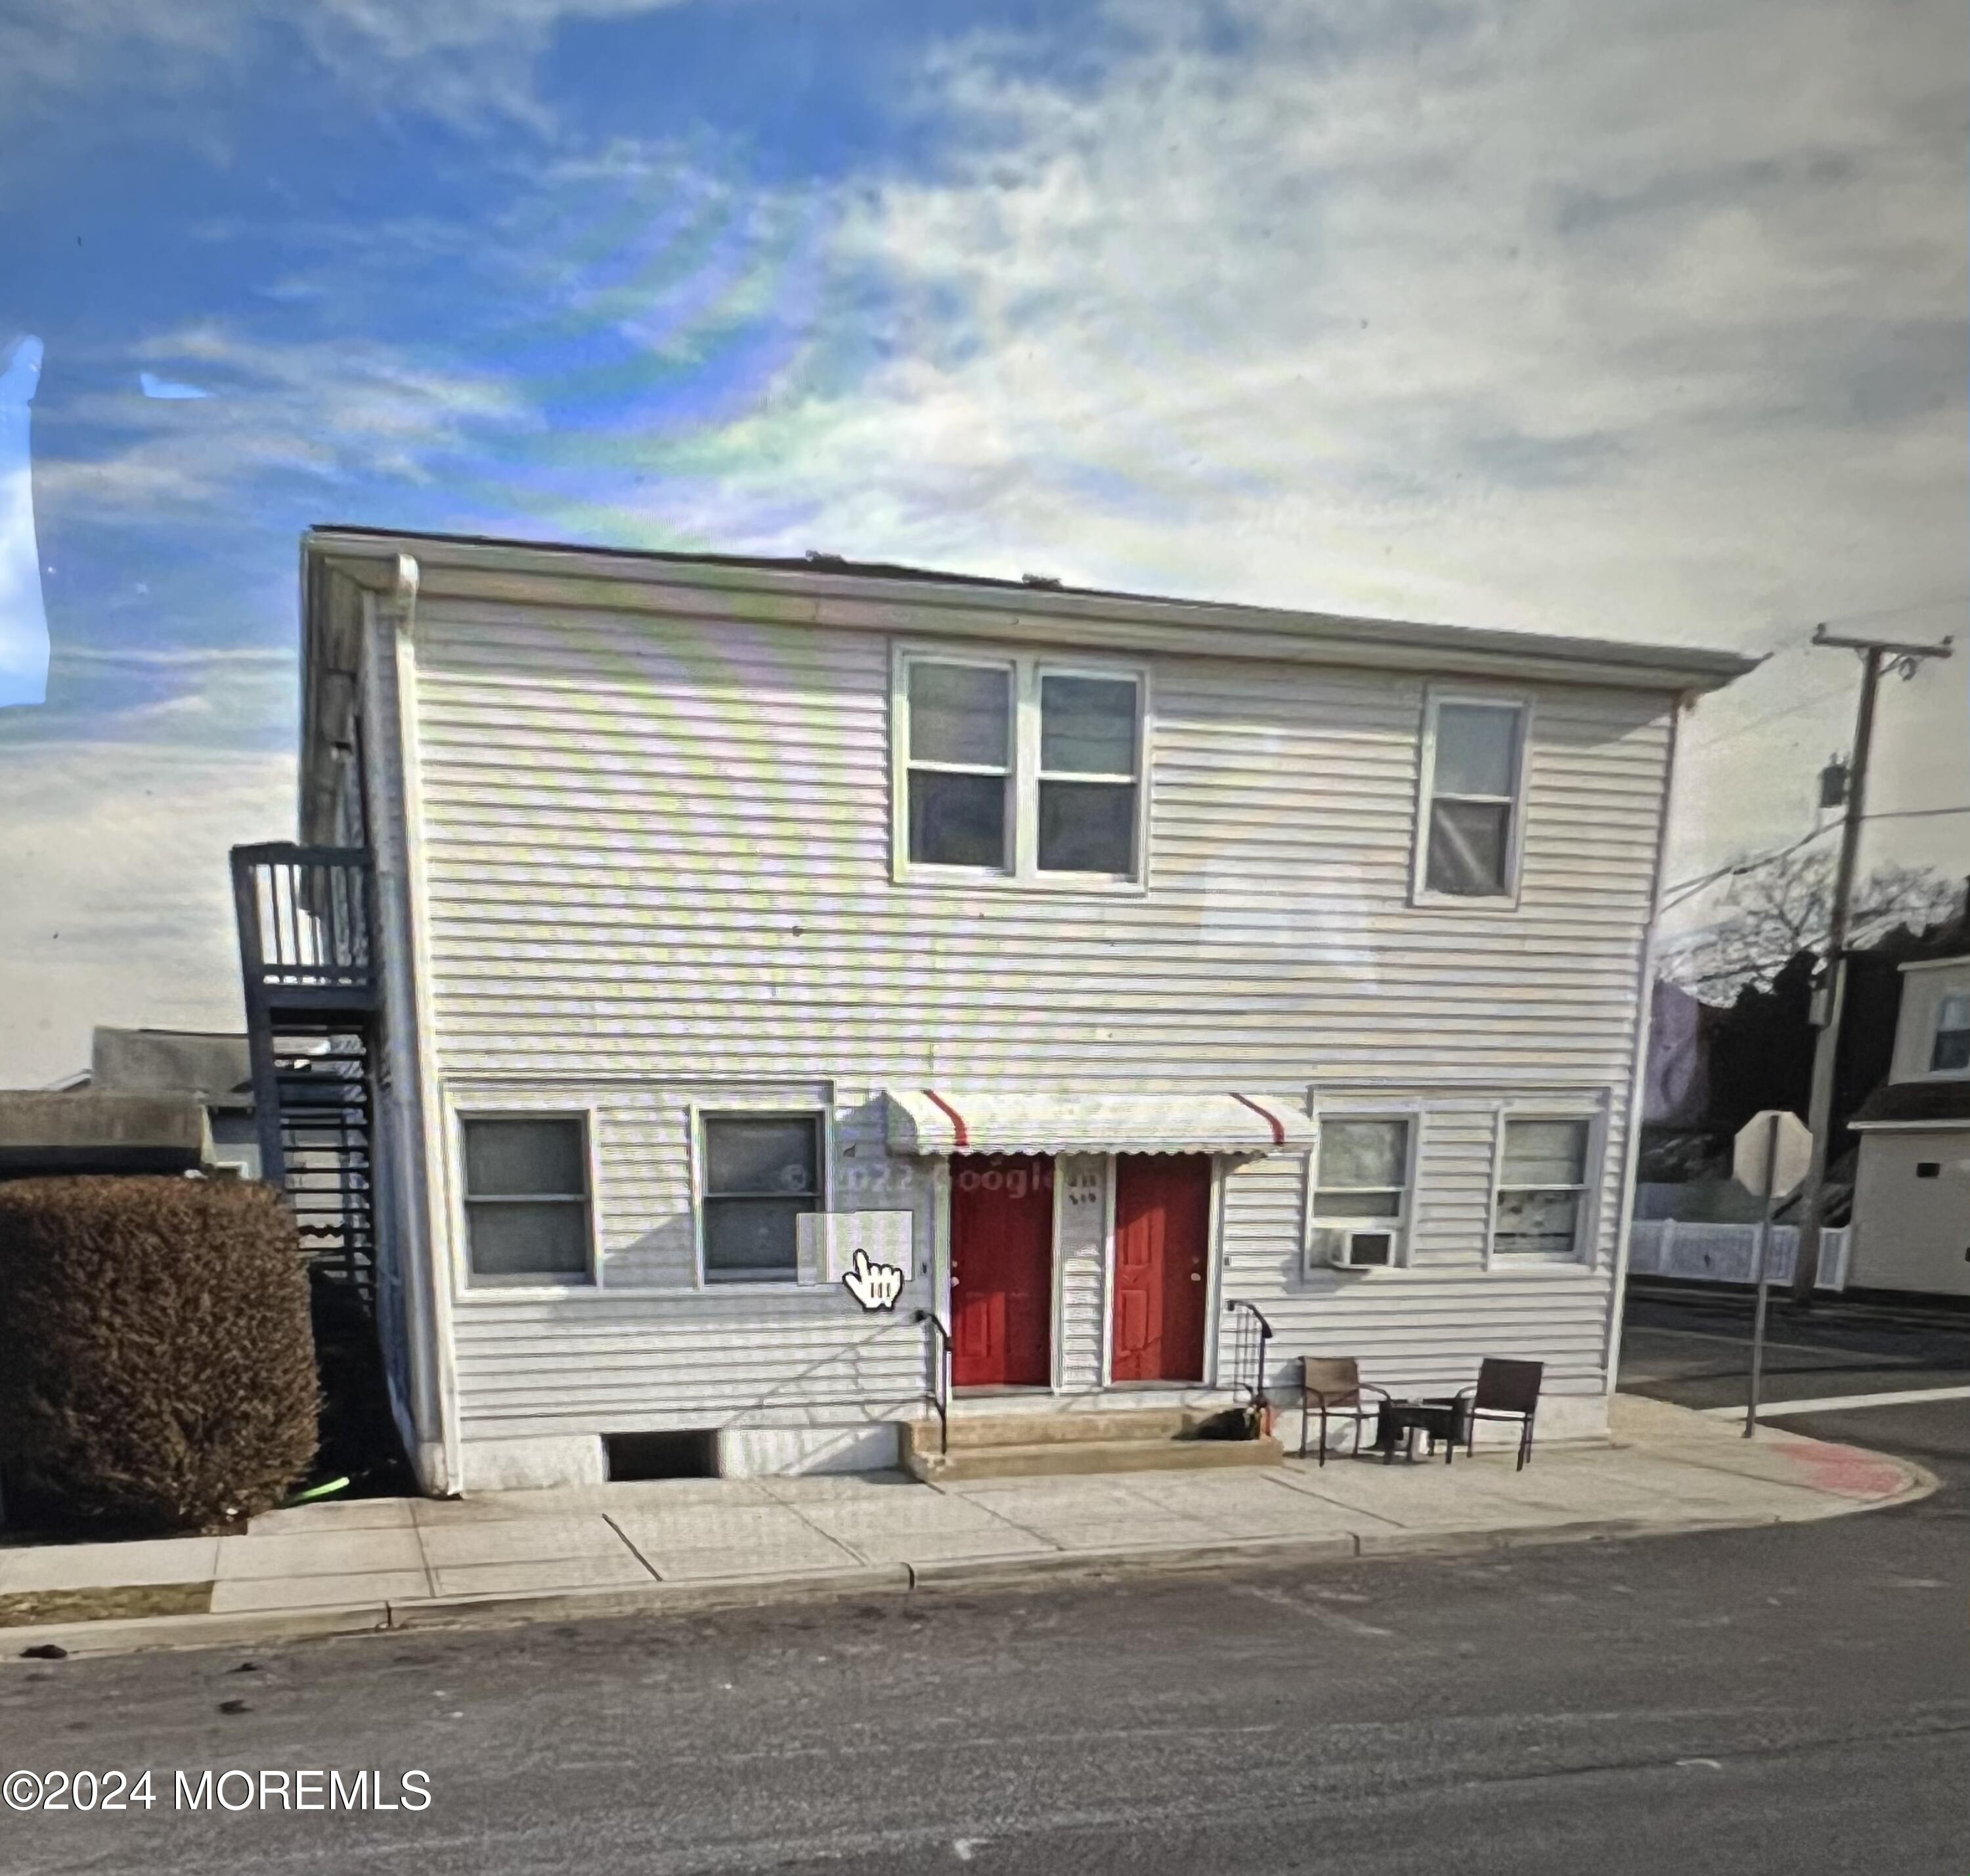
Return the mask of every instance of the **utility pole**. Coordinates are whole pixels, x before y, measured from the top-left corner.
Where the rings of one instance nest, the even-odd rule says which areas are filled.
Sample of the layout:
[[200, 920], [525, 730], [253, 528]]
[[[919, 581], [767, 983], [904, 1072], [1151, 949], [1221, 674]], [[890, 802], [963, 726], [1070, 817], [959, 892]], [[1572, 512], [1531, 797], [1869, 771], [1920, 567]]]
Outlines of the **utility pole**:
[[1844, 1006], [1851, 906], [1879, 684], [1884, 669], [1909, 679], [1925, 659], [1951, 656], [1951, 636], [1932, 644], [1915, 645], [1833, 636], [1822, 624], [1815, 629], [1812, 644], [1854, 650], [1862, 656], [1863, 667], [1850, 775], [1831, 913], [1825, 968], [1813, 1014], [1818, 1029], [1810, 1088], [1808, 1124], [1813, 1140], [1806, 1183], [1791, 1293], [1795, 1302], [1809, 1303], [1816, 1280], [1825, 1197], [1825, 1176], [1831, 1143], [1835, 1072]]

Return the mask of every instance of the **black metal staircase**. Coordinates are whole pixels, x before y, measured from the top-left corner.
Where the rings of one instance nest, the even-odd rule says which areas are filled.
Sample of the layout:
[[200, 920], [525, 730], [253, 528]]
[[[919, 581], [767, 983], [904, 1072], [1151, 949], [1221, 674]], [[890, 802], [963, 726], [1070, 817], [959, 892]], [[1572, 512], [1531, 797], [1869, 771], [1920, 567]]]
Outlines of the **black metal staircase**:
[[373, 865], [366, 850], [272, 844], [233, 848], [231, 857], [263, 1176], [288, 1194], [309, 1260], [323, 1277], [354, 1292], [366, 1308], [373, 1304], [375, 1237], [374, 1157], [379, 948]]

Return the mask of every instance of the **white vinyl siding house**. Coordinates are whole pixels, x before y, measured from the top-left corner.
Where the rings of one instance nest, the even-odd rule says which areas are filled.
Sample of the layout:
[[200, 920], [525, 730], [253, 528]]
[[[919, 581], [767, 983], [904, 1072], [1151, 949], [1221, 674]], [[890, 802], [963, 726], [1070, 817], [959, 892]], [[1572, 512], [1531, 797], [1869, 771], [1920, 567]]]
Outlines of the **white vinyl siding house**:
[[1852, 1122], [1858, 1142], [1848, 1283], [1853, 1288], [1970, 1297], [1970, 955], [1959, 954], [1911, 961], [1900, 965], [1901, 993], [1890, 1081], [1871, 1094]]
[[[710, 1429], [729, 1470], [890, 1463], [897, 1421], [922, 1416], [931, 1347], [918, 1311], [950, 1319], [951, 1159], [895, 1150], [898, 1098], [1029, 1090], [1058, 1104], [1247, 1102], [1255, 1145], [1211, 1134], [1210, 1313], [1201, 1380], [1169, 1396], [1224, 1398], [1224, 1307], [1247, 1301], [1273, 1325], [1271, 1383], [1288, 1397], [1302, 1354], [1358, 1354], [1367, 1377], [1399, 1391], [1464, 1386], [1484, 1354], [1545, 1361], [1547, 1427], [1597, 1429], [1609, 1386], [1645, 967], [1679, 701], [1743, 668], [1725, 656], [778, 564], [719, 563], [340, 531], [310, 537], [304, 837], [327, 837], [330, 658], [358, 667], [372, 837], [388, 926], [392, 1235], [401, 1409], [432, 1488], [598, 1477], [607, 1435]], [[1055, 1155], [1048, 1405], [1100, 1404], [1109, 1395], [1117, 1154], [1065, 1134]], [[911, 1214], [918, 1262], [894, 1313], [867, 1315], [835, 1287], [801, 1279], [787, 1235], [805, 1209]], [[501, 1193], [471, 1169], [472, 1127], [557, 1117], [545, 1188]], [[526, 1205], [543, 1223], [538, 1282], [486, 1221]]]

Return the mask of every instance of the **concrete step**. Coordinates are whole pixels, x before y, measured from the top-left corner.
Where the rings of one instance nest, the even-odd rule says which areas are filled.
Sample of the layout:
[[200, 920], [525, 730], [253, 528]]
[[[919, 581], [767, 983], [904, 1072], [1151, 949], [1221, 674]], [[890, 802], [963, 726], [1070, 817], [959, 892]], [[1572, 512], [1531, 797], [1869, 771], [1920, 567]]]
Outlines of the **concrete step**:
[[[1198, 1425], [1221, 1409], [1174, 1407], [981, 1414], [954, 1411], [950, 1418], [948, 1445], [952, 1449], [1091, 1442], [1165, 1442], [1187, 1437]], [[939, 1426], [934, 1419], [914, 1422], [905, 1429], [908, 1445], [917, 1451], [936, 1451], [939, 1444]]]
[[908, 1470], [926, 1481], [954, 1481], [999, 1478], [1080, 1475], [1136, 1471], [1189, 1470], [1279, 1464], [1284, 1459], [1284, 1449], [1278, 1439], [1269, 1436], [1253, 1440], [1130, 1439], [1115, 1441], [1067, 1440], [953, 1449], [948, 1454], [913, 1451], [905, 1455]]

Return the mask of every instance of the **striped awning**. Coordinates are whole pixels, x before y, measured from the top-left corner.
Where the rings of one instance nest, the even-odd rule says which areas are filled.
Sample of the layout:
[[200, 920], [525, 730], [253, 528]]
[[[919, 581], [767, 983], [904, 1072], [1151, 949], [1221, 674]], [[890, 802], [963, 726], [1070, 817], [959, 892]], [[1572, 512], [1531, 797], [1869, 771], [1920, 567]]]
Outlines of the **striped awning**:
[[1216, 1153], [1243, 1155], [1308, 1149], [1314, 1143], [1314, 1123], [1304, 1112], [1282, 1101], [1231, 1092], [1182, 1094], [1123, 1094], [1070, 1090], [982, 1091], [938, 1088], [886, 1091], [888, 1148], [899, 1155], [940, 1155], [954, 1153]]

